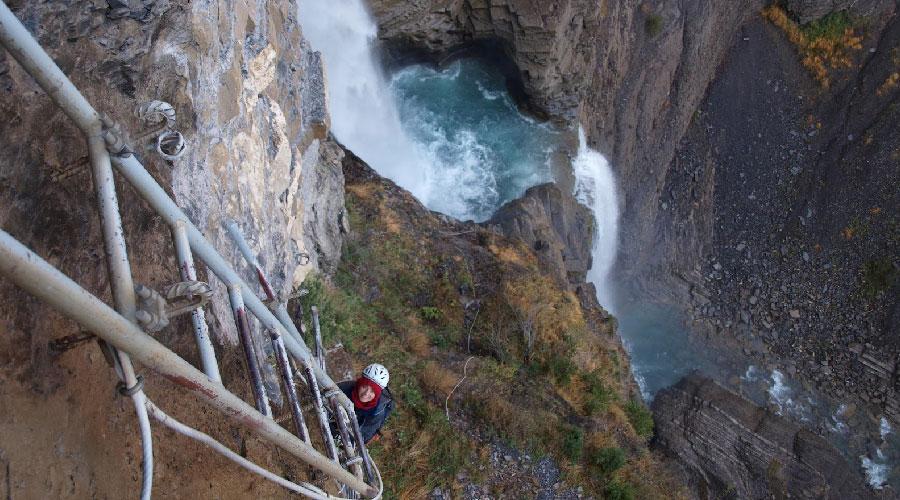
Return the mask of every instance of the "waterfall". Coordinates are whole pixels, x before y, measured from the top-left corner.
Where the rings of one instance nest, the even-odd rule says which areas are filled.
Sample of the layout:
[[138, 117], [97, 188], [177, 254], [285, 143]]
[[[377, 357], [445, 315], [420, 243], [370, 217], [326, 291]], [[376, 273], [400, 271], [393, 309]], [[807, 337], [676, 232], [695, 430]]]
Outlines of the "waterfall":
[[617, 246], [619, 210], [617, 198], [615, 178], [607, 160], [602, 154], [588, 147], [583, 128], [579, 128], [579, 146], [577, 155], [573, 162], [573, 173], [576, 179], [574, 191], [577, 200], [592, 210], [597, 226], [592, 250], [593, 264], [588, 273], [588, 280], [594, 283], [600, 303], [608, 310], [614, 311], [615, 305], [612, 287], [608, 277], [617, 257]]
[[407, 135], [401, 124], [395, 99], [377, 61], [373, 48], [377, 27], [360, 0], [344, 0], [337, 2], [327, 2], [320, 0], [299, 0], [299, 17], [304, 35], [315, 49], [322, 52], [326, 67], [329, 109], [332, 121], [332, 132], [347, 147], [378, 171], [412, 193], [427, 205], [430, 198], [429, 177], [431, 163], [426, 152]]
[[550, 180], [550, 159], [557, 148], [560, 133], [553, 127], [521, 114], [506, 90], [505, 78], [497, 68], [476, 59], [459, 60], [440, 68], [414, 64], [391, 75], [384, 75], [373, 50], [376, 27], [360, 0], [325, 2], [318, 0], [300, 0], [299, 16], [305, 34], [314, 48], [321, 51], [326, 67], [329, 104], [334, 135], [377, 171], [408, 190], [429, 208], [460, 219], [487, 220], [500, 205], [522, 195], [528, 187]]

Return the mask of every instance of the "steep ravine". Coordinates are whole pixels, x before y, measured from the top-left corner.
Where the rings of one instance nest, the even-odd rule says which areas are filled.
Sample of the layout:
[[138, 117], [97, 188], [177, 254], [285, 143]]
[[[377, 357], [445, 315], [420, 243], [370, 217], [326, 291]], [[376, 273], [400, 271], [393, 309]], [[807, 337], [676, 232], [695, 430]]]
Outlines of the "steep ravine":
[[[234, 265], [241, 262], [221, 228], [226, 219], [237, 219], [282, 295], [304, 285], [322, 308], [333, 375], [342, 379], [373, 360], [391, 363], [400, 408], [374, 452], [395, 494], [434, 498], [631, 496], [638, 498], [766, 496], [897, 496], [891, 488], [875, 492], [862, 485], [858, 463], [848, 464], [823, 442], [776, 414], [708, 381], [691, 378], [657, 400], [658, 447], [648, 449], [649, 422], [615, 323], [588, 282], [593, 224], [568, 191], [549, 185], [534, 186], [481, 225], [432, 212], [337, 143], [331, 135], [321, 55], [310, 49], [298, 22], [304, 14], [290, 1], [69, 1], [8, 3], [96, 107], [137, 135], [142, 128], [131, 112], [137, 103], [158, 98], [174, 103], [190, 150], [175, 163], [138, 151], [149, 170]], [[758, 17], [759, 2], [629, 1], [371, 0], [386, 45], [395, 52], [440, 59], [459, 48], [495, 43], [520, 74], [510, 82], [530, 113], [586, 128], [586, 143], [611, 156], [619, 182], [623, 215], [617, 278], [635, 284], [639, 297], [675, 305], [688, 315], [699, 340], [788, 374], [849, 403], [844, 418], [897, 424], [897, 285], [878, 273], [897, 268], [898, 89], [881, 89], [896, 58], [900, 25], [891, 1], [785, 2], [795, 15], [808, 22], [851, 4], [868, 21], [864, 47], [840, 80], [825, 92], [806, 74], [782, 32]], [[115, 393], [112, 373], [90, 336], [4, 280], [0, 284], [0, 409], [0, 455], [0, 494], [8, 498], [130, 498], [139, 486], [139, 446], [130, 404]], [[99, 297], [109, 295], [99, 225], [82, 137], [14, 61], [1, 51], [0, 218], [5, 229]], [[286, 492], [161, 429], [155, 432], [158, 496], [282, 497]], [[160, 406], [287, 478], [308, 479], [307, 469], [186, 398], [169, 383], [147, 372], [147, 391]], [[168, 229], [121, 179], [118, 188], [136, 281], [159, 288], [178, 279]], [[227, 388], [251, 400], [223, 285], [213, 281], [217, 294], [208, 315]], [[155, 337], [195, 362], [189, 325], [179, 320]], [[83, 338], [69, 349], [56, 349], [58, 339], [74, 334]], [[732, 389], [748, 382], [724, 380]]]
[[[519, 69], [518, 79], [528, 96], [526, 106], [564, 122], [576, 119], [586, 126], [590, 142], [612, 158], [624, 200], [618, 277], [628, 295], [673, 306], [688, 320], [687, 330], [703, 344], [765, 368], [776, 368], [835, 401], [844, 403], [832, 418], [845, 418], [842, 408], [854, 408], [852, 439], [867, 460], [879, 444], [879, 421], [897, 423], [897, 345], [891, 332], [897, 329], [897, 182], [897, 87], [886, 85], [897, 68], [897, 6], [891, 1], [835, 2], [826, 8], [815, 2], [787, 2], [788, 15], [809, 23], [849, 7], [855, 33], [862, 35], [861, 48], [851, 50], [850, 68], [834, 72], [830, 88], [823, 89], [799, 62], [802, 56], [781, 30], [759, 16], [765, 2], [603, 2], [598, 6], [568, 0], [539, 5], [524, 1], [395, 2], [371, 0], [382, 40], [394, 60], [412, 54], [440, 60], [460, 48], [494, 43]], [[758, 390], [733, 371], [720, 381], [748, 393]]]

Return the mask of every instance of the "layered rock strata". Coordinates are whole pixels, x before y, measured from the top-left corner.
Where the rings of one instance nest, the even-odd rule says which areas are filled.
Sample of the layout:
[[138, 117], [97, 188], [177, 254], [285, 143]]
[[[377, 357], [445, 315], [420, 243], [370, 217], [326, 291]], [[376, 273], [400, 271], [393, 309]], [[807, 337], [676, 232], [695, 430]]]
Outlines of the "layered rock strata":
[[701, 497], [755, 499], [784, 498], [835, 499], [894, 498], [889, 490], [878, 494], [869, 489], [835, 449], [823, 439], [727, 390], [710, 380], [693, 373], [673, 386], [658, 393], [652, 406], [656, 423], [656, 441], [659, 447], [675, 457], [690, 472]]

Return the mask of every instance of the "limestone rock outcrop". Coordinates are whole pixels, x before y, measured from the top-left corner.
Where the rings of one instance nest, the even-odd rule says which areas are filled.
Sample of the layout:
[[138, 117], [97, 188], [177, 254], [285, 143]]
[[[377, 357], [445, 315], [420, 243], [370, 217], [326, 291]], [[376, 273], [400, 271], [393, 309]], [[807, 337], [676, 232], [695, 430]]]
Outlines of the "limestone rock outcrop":
[[585, 282], [587, 272], [591, 266], [591, 253], [594, 236], [593, 214], [570, 194], [563, 192], [556, 184], [548, 183], [529, 188], [522, 196], [502, 206], [485, 224], [498, 226], [507, 237], [519, 239], [534, 249], [541, 261], [543, 267], [553, 274], [559, 283], [577, 286]]
[[[705, 492], [708, 498], [768, 499], [773, 498], [844, 499], [881, 498], [864, 484], [860, 477], [834, 448], [822, 438], [731, 392], [711, 380], [692, 373], [682, 379], [679, 383], [658, 393], [652, 405], [656, 427], [656, 439], [658, 446], [678, 459], [689, 472], [695, 482], [696, 491]], [[892, 498], [889, 491], [882, 498]]]

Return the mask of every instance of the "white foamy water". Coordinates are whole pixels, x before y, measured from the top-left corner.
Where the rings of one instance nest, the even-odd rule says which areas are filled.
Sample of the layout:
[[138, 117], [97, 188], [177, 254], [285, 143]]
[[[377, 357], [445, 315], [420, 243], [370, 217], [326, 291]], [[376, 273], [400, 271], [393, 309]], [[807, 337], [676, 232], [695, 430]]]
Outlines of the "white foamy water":
[[430, 178], [433, 171], [429, 154], [407, 135], [402, 126], [395, 101], [373, 51], [377, 29], [361, 0], [343, 0], [339, 2], [326, 2], [319, 0], [299, 0], [299, 17], [304, 35], [315, 49], [322, 52], [326, 66], [329, 108], [332, 121], [332, 131], [340, 141], [379, 172], [410, 191], [427, 205], [430, 198]]
[[619, 213], [615, 178], [607, 160], [602, 154], [588, 147], [583, 129], [579, 128], [579, 147], [577, 155], [573, 162], [573, 173], [576, 179], [574, 193], [578, 201], [591, 209], [597, 224], [592, 252], [593, 264], [587, 275], [589, 281], [593, 282], [597, 289], [598, 299], [604, 307], [610, 310], [614, 309], [613, 294], [609, 280], [609, 274], [616, 260]]
[[879, 429], [882, 440], [888, 439], [887, 437], [893, 430], [889, 422], [886, 417], [882, 416], [880, 420], [880, 425]]
[[777, 413], [780, 415], [789, 415], [802, 421], [809, 421], [810, 415], [810, 406], [815, 405], [814, 401], [807, 395], [805, 397], [807, 405], [798, 399], [783, 373], [778, 370], [773, 370], [771, 374], [771, 385], [768, 391], [770, 397], [770, 401], [778, 408]]
[[861, 464], [869, 484], [876, 489], [882, 489], [888, 480], [888, 475], [890, 468], [887, 462], [887, 458], [884, 454], [881, 449], [876, 450], [875, 460], [866, 455], [860, 456]]
[[540, 124], [521, 114], [506, 90], [504, 78], [496, 68], [474, 60], [457, 60], [444, 67], [412, 65], [395, 72], [389, 77], [383, 73], [373, 48], [377, 28], [360, 0], [331, 3], [318, 0], [300, 0], [299, 13], [304, 32], [314, 48], [322, 52], [326, 67], [329, 103], [334, 135], [345, 145], [381, 174], [407, 189], [429, 208], [462, 219], [485, 221], [504, 203], [522, 195], [527, 187], [551, 180], [547, 161], [555, 147], [558, 133], [551, 127]]
[[846, 434], [849, 429], [848, 425], [843, 420], [848, 409], [848, 405], [842, 402], [830, 417], [829, 427], [832, 432], [839, 434]]

